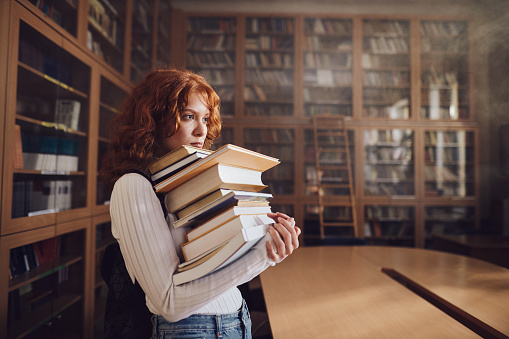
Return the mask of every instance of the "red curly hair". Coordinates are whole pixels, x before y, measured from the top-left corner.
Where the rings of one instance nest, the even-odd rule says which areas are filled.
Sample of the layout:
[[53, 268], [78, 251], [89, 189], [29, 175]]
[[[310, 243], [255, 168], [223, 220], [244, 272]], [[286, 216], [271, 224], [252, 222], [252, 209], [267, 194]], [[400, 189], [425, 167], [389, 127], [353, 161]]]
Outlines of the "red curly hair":
[[210, 148], [214, 140], [218, 137], [221, 130], [221, 122], [219, 109], [220, 99], [204, 77], [187, 70], [165, 69], [157, 69], [148, 73], [141, 82], [136, 85], [122, 104], [116, 117], [111, 124], [111, 139], [109, 152], [103, 160], [101, 171], [101, 175], [108, 186], [112, 186], [117, 179], [127, 172], [136, 171], [147, 173], [147, 166], [157, 158], [155, 154], [159, 147], [158, 142], [161, 136], [170, 137], [178, 131], [180, 124], [180, 114], [185, 109], [192, 94], [198, 93], [203, 95], [210, 113], [204, 148]]

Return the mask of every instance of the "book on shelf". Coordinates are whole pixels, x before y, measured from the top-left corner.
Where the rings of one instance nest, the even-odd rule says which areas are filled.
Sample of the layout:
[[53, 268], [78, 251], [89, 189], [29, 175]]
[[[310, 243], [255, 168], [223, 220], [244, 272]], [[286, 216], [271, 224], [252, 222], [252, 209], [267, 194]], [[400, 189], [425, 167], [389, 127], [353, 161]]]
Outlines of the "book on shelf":
[[[214, 166], [219, 164], [223, 165], [239, 166], [237, 167], [260, 172], [265, 171], [279, 164], [279, 160], [275, 158], [234, 145], [230, 144], [226, 144], [205, 158], [201, 159], [182, 170], [159, 183], [153, 186], [157, 193], [165, 193], [170, 191], [192, 178]], [[232, 189], [243, 190], [243, 188], [237, 187], [232, 187]], [[196, 200], [201, 197], [195, 197]], [[207, 193], [213, 192], [211, 190]], [[192, 201], [187, 202], [191, 203]]]
[[174, 223], [174, 227], [191, 226], [197, 222], [205, 220], [211, 215], [216, 214], [223, 209], [234, 206], [268, 206], [269, 204], [268, 199], [272, 198], [272, 194], [268, 193], [241, 191], [234, 191], [226, 189], [219, 189], [182, 209], [176, 213], [178, 218], [178, 220]]
[[187, 145], [183, 145], [178, 148], [166, 154], [150, 164], [148, 168], [152, 176], [151, 180], [155, 180], [154, 176], [165, 170], [180, 161], [186, 158], [191, 155], [196, 154], [201, 158], [214, 152], [209, 150], [208, 150]]
[[[267, 213], [271, 212], [271, 206], [232, 206], [224, 211], [220, 212], [209, 219], [201, 223], [186, 233], [187, 241], [192, 241], [213, 230], [241, 216], [251, 216], [246, 219], [254, 219], [251, 221], [258, 221], [262, 220], [272, 224], [273, 220], [266, 217]], [[248, 221], [241, 219], [237, 221]], [[254, 216], [262, 216], [257, 218]], [[245, 225], [249, 225], [247, 222]]]
[[22, 143], [21, 134], [21, 130], [20, 125], [15, 124], [15, 138], [14, 159], [14, 168], [17, 169], [23, 169], [24, 167], [23, 156]]
[[261, 176], [262, 172], [257, 170], [227, 165], [218, 163], [176, 187], [166, 193], [165, 200], [165, 205], [170, 213], [177, 211], [220, 188], [227, 189], [259, 192], [267, 186], [263, 184]]
[[173, 276], [173, 281], [174, 285], [179, 285], [202, 277], [220, 269], [228, 265], [241, 257], [259, 241], [267, 232], [267, 227], [265, 224], [245, 229], [239, 232], [232, 238], [219, 250], [205, 261], [191, 268], [180, 272], [176, 272]]
[[60, 123], [73, 130], [78, 130], [80, 113], [81, 108], [81, 104], [79, 101], [75, 100], [61, 99], [56, 100], [55, 110], [56, 122]]

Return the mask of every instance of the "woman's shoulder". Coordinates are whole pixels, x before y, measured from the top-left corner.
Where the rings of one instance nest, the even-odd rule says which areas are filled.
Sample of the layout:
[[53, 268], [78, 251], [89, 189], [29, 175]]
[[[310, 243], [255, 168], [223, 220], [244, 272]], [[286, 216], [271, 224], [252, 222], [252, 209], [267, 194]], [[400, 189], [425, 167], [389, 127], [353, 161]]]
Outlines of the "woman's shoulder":
[[145, 187], [152, 189], [152, 185], [148, 178], [144, 175], [140, 173], [136, 172], [130, 172], [121, 176], [115, 183], [114, 188], [118, 189], [128, 187], [138, 186]]

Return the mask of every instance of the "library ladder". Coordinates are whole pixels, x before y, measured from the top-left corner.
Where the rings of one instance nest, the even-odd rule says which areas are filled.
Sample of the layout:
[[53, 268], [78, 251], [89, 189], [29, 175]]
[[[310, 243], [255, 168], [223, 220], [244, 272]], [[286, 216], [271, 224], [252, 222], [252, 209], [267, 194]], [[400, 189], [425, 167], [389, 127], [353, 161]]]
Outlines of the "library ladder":
[[331, 228], [352, 228], [353, 234], [357, 238], [358, 233], [353, 182], [348, 133], [343, 116], [321, 115], [315, 115], [313, 119], [315, 154], [319, 210], [320, 236], [323, 240], [328, 233], [333, 233], [340, 236], [348, 232], [327, 232]]

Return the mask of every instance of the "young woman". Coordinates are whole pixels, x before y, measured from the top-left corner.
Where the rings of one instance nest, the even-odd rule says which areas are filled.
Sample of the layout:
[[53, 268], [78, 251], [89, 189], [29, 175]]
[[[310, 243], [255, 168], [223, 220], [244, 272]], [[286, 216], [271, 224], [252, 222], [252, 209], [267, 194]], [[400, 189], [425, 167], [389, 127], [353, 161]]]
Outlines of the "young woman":
[[152, 71], [132, 90], [120, 109], [119, 115], [112, 123], [112, 149], [104, 161], [101, 173], [107, 182], [114, 184], [110, 205], [112, 233], [118, 242], [131, 279], [139, 283], [146, 295], [147, 306], [153, 314], [154, 338], [180, 338], [189, 335], [193, 338], [216, 338], [219, 334], [226, 338], [250, 338], [250, 318], [242, 297], [236, 286], [247, 282], [258, 275], [268, 267], [282, 260], [299, 246], [298, 237], [300, 230], [295, 224], [294, 219], [281, 213], [268, 213], [275, 222], [265, 237], [243, 257], [225, 268], [197, 280], [178, 286], [172, 285], [172, 276], [182, 259], [181, 246], [189, 229], [172, 227], [175, 217], [171, 214], [166, 216], [150, 183], [144, 176], [136, 172], [148, 173], [146, 166], [157, 158], [182, 145], [209, 148], [221, 129], [219, 98], [204, 78], [189, 71], [170, 69]]

